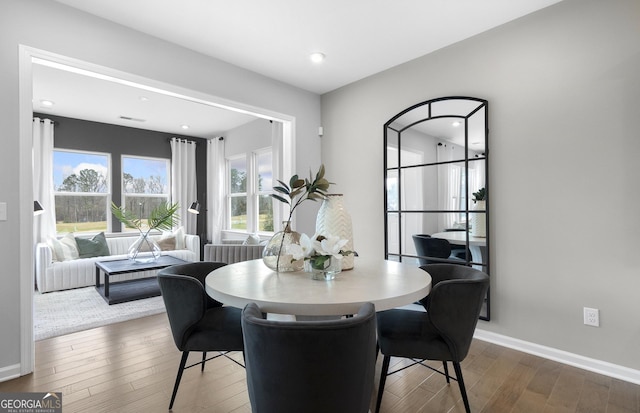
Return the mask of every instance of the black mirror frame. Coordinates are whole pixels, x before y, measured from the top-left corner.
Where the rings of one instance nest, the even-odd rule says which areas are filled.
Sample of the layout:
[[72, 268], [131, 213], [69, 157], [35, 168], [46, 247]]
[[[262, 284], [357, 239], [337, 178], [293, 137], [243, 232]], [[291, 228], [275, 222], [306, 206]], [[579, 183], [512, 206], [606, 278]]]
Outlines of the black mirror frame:
[[[488, 101], [474, 97], [452, 96], [432, 99], [414, 105], [400, 112], [385, 123], [383, 128], [384, 138], [383, 146], [384, 172], [383, 182], [384, 186], [384, 247], [385, 259], [391, 259], [402, 262], [404, 257], [416, 260], [417, 256], [402, 254], [402, 227], [396, 228], [400, 245], [398, 252], [390, 253], [389, 248], [389, 214], [397, 214], [400, 221], [404, 211], [400, 204], [396, 210], [389, 210], [388, 189], [387, 184], [390, 170], [394, 172], [399, 176], [404, 168], [400, 161], [400, 155], [397, 163], [397, 167], [389, 168], [388, 152], [387, 148], [390, 140], [389, 132], [397, 133], [398, 154], [400, 154], [402, 132], [420, 123], [435, 119], [449, 117], [457, 117], [467, 119], [480, 110], [484, 110], [484, 147], [486, 206], [484, 211], [486, 223], [486, 249], [483, 255], [482, 270], [490, 276], [490, 236], [489, 231], [490, 225], [489, 152], [488, 137], [489, 133], [488, 120]], [[436, 103], [449, 100], [464, 100], [478, 103], [469, 113], [432, 114], [431, 106]], [[400, 129], [395, 129], [391, 126], [404, 115], [419, 108], [423, 110], [426, 104], [426, 115], [412, 120], [411, 124], [405, 125]], [[465, 122], [464, 141], [465, 151], [464, 162], [466, 183], [464, 188], [469, 188], [469, 137], [468, 122]], [[467, 196], [466, 208], [454, 211], [432, 210], [411, 211], [425, 214], [436, 213], [464, 213], [469, 223], [471, 203]], [[485, 311], [480, 315], [480, 319], [490, 321], [490, 292], [487, 292], [485, 303]], [[472, 266], [471, 257], [467, 253], [465, 265]], [[466, 230], [466, 247], [469, 248], [469, 232]], [[402, 191], [401, 182], [398, 182], [399, 192]], [[437, 165], [439, 163], [431, 163], [423, 166]]]

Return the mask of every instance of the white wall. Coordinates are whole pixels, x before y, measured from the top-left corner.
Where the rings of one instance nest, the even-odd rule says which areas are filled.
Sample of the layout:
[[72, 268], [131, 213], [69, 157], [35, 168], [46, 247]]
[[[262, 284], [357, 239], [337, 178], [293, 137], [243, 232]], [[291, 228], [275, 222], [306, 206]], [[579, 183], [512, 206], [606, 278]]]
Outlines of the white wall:
[[223, 134], [225, 141], [225, 157], [230, 157], [235, 155], [249, 153], [259, 149], [267, 148], [272, 146], [272, 127], [270, 122], [265, 119], [259, 119], [228, 131]]
[[[489, 101], [489, 127], [492, 270], [491, 294], [492, 321], [479, 323], [481, 329], [622, 366], [640, 370], [640, 262], [638, 258], [640, 223], [638, 186], [640, 95], [640, 4], [637, 0], [566, 0], [551, 7], [439, 51], [323, 95], [322, 112], [324, 130], [322, 156], [328, 170], [344, 195], [346, 207], [352, 212], [359, 256], [383, 256], [383, 124], [406, 107], [432, 98], [456, 95], [484, 98]], [[601, 328], [583, 326], [583, 306], [600, 308]]]
[[[19, 247], [32, 230], [19, 222], [29, 223], [33, 216], [28, 207], [20, 212], [19, 207], [29, 205], [31, 194], [28, 158], [20, 159], [19, 69], [18, 65], [19, 45], [24, 45], [200, 92], [294, 117], [296, 144], [296, 170], [303, 171], [316, 168], [320, 163], [320, 141], [316, 134], [320, 122], [320, 99], [318, 95], [304, 91], [177, 46], [72, 9], [53, 1], [21, 0], [3, 0], [0, 7], [0, 117], [2, 150], [0, 154], [0, 201], [8, 204], [8, 220], [0, 222], [0, 326], [0, 380], [20, 369], [20, 277], [32, 277], [28, 274], [20, 273], [20, 258], [28, 257], [32, 251]], [[298, 215], [299, 229], [313, 232], [317, 207], [303, 207]], [[21, 182], [16, 177], [19, 170]]]

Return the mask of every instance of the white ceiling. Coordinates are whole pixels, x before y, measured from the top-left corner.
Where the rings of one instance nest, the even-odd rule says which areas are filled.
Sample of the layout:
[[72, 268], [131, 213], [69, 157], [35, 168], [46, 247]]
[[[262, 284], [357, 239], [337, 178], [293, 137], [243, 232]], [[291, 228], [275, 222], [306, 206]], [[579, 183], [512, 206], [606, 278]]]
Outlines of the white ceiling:
[[[62, 3], [134, 29], [315, 93], [321, 94], [424, 55], [560, 1], [556, 0], [363, 0], [234, 0], [109, 0], [55, 0]], [[196, 119], [166, 119], [176, 112], [171, 103], [158, 101], [150, 115], [137, 115], [136, 108], [130, 108], [131, 113], [117, 113], [124, 116], [146, 118], [146, 123], [130, 126], [198, 136], [210, 136], [225, 128], [210, 124], [197, 127]], [[53, 100], [56, 104], [49, 112], [65, 116], [80, 117], [56, 112], [63, 106], [72, 105], [79, 90], [91, 90], [92, 85], [80, 88], [44, 86], [48, 76], [57, 76], [58, 85], [62, 83], [64, 75], [51, 73], [52, 68], [34, 76], [34, 110], [45, 111], [37, 105], [41, 98]], [[107, 105], [115, 104], [114, 113], [130, 107], [115, 97], [102, 96], [100, 105], [86, 105], [87, 101], [79, 107], [93, 106], [103, 112]], [[190, 124], [189, 131], [160, 129], [153, 117], [154, 112], [157, 117], [173, 124]], [[326, 54], [326, 60], [320, 64], [310, 63], [309, 54], [318, 51]], [[134, 96], [139, 100], [140, 91], [121, 92], [130, 99]], [[122, 89], [107, 86], [111, 95]], [[46, 91], [50, 96], [36, 95], [37, 90]], [[95, 95], [76, 99], [96, 99]], [[196, 133], [203, 128], [207, 130], [206, 134]]]
[[[50, 114], [98, 122], [196, 137], [210, 138], [221, 135], [226, 131], [257, 119], [253, 116], [174, 97], [164, 94], [141, 89], [99, 78], [85, 75], [42, 64], [33, 64], [33, 111], [45, 114]], [[43, 106], [42, 99], [54, 102], [54, 107]], [[182, 129], [182, 125], [188, 125], [189, 129]]]

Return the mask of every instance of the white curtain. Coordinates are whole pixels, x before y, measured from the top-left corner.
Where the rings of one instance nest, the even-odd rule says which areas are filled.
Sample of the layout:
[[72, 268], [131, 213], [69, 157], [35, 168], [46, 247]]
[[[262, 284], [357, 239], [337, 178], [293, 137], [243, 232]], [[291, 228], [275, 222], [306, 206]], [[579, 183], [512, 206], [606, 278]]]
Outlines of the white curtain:
[[[283, 123], [276, 121], [272, 121], [272, 134], [271, 138], [272, 152], [272, 167], [273, 185], [278, 185], [275, 179], [284, 179], [283, 164], [281, 160], [283, 152], [284, 141], [283, 134]], [[285, 219], [283, 216], [283, 204], [280, 202], [272, 198], [273, 218], [274, 230], [276, 231], [280, 230], [281, 223]]]
[[[443, 210], [457, 210], [460, 208], [459, 204], [459, 198], [461, 181], [459, 168], [451, 164], [445, 164], [443, 165], [438, 165], [438, 209]], [[447, 162], [453, 160], [455, 148], [453, 145], [441, 143], [436, 146], [437, 162]], [[455, 223], [456, 214], [452, 213], [442, 213], [438, 215], [438, 230], [442, 231], [448, 228], [452, 228]]]
[[41, 204], [44, 210], [42, 214], [34, 217], [34, 242], [45, 242], [56, 235], [55, 218], [55, 205], [53, 181], [53, 154], [54, 126], [52, 121], [48, 119], [41, 120], [37, 117], [33, 119], [33, 129], [32, 135], [33, 141], [33, 170], [34, 190], [33, 195], [35, 200]]
[[225, 196], [225, 167], [224, 144], [223, 138], [215, 138], [209, 140], [207, 143], [207, 208], [206, 214], [207, 218], [207, 240], [215, 244], [221, 242], [226, 207]]
[[197, 201], [196, 162], [196, 143], [191, 141], [175, 138], [171, 139], [172, 160], [171, 173], [172, 202], [180, 205], [179, 211], [180, 222], [187, 234], [197, 234], [197, 215], [188, 212], [188, 209], [192, 202]]

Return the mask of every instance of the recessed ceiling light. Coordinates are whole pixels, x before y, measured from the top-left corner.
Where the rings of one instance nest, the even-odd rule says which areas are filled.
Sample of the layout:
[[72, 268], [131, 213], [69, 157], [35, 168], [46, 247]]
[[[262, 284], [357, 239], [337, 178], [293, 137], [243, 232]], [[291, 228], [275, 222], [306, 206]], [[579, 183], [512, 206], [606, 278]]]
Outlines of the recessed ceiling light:
[[144, 102], [149, 101], [149, 98], [148, 98], [144, 96], [140, 96], [139, 99], [139, 100]]
[[326, 56], [323, 53], [319, 52], [315, 52], [310, 55], [310, 58], [313, 63], [320, 63], [324, 60]]
[[189, 129], [189, 125], [184, 124], [180, 126], [182, 127], [181, 128], [185, 130]]
[[461, 122], [459, 121], [454, 121], [452, 124], [453, 127], [459, 127], [461, 124]]
[[54, 104], [54, 102], [49, 100], [40, 100], [41, 105], [47, 107], [52, 107]]

